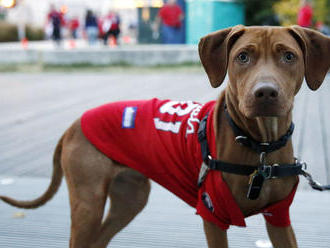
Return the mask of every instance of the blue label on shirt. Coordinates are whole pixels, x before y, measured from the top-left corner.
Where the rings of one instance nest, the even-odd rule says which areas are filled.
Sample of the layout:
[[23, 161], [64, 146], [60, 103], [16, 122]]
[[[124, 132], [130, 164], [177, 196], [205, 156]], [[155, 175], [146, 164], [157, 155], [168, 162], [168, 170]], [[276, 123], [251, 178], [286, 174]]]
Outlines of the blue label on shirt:
[[137, 109], [137, 107], [133, 106], [129, 106], [124, 109], [122, 120], [122, 128], [134, 128], [135, 126], [135, 121]]

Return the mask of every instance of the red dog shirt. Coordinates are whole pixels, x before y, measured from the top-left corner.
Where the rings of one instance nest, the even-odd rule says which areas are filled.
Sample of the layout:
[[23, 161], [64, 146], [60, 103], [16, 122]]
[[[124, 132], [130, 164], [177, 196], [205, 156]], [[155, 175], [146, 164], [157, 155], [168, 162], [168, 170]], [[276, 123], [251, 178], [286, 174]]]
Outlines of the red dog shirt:
[[[229, 225], [245, 226], [244, 216], [234, 199], [228, 187], [219, 171], [210, 171], [199, 189], [197, 185], [199, 171], [202, 163], [202, 157], [197, 135], [198, 126], [203, 117], [208, 113], [207, 129], [208, 141], [211, 153], [214, 158], [216, 153], [213, 123], [213, 116], [215, 100], [202, 105], [191, 101], [176, 101], [152, 99], [144, 101], [130, 101], [110, 103], [90, 110], [83, 114], [81, 121], [82, 131], [89, 141], [99, 150], [113, 160], [132, 168], [140, 172], [169, 190], [191, 206], [196, 208], [198, 214], [204, 219], [214, 223], [222, 229], [228, 229]], [[286, 226], [290, 225], [289, 210], [297, 185], [287, 198], [261, 211], [268, 222], [276, 226]]]

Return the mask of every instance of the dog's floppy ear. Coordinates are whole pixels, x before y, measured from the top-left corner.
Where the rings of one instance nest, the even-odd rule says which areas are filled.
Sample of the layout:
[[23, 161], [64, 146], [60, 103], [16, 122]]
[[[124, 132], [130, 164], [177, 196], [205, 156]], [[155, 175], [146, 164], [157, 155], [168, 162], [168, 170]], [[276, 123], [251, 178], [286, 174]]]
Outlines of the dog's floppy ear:
[[330, 38], [324, 35], [319, 32], [309, 29], [296, 26], [290, 27], [290, 32], [299, 44], [302, 50], [304, 55], [305, 73], [305, 78], [308, 85], [311, 90], [317, 90], [323, 82], [326, 75], [329, 70], [330, 66]]
[[199, 43], [199, 54], [201, 62], [207, 74], [211, 84], [215, 88], [220, 86], [224, 79], [227, 71], [227, 66], [228, 62], [229, 52], [234, 42], [243, 34], [244, 30], [244, 26], [240, 25], [234, 27], [221, 30], [214, 32], [202, 38]]

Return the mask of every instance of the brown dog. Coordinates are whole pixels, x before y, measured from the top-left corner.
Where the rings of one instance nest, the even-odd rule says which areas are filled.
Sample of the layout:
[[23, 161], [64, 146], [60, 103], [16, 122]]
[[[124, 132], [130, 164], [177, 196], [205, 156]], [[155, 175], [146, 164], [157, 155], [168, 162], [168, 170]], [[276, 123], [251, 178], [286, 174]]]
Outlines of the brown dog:
[[[297, 27], [286, 28], [280, 27], [249, 27], [237, 26], [210, 34], [200, 40], [199, 47], [200, 58], [213, 87], [218, 87], [224, 79], [228, 68], [229, 84], [217, 101], [213, 117], [217, 158], [235, 164], [258, 165], [260, 157], [255, 151], [243, 146], [239, 146], [224, 113], [224, 102], [226, 102], [228, 113], [238, 126], [256, 140], [263, 142], [268, 142], [276, 140], [287, 132], [291, 122], [294, 97], [299, 90], [305, 76], [308, 86], [313, 90], [319, 89], [330, 66], [330, 38], [314, 31]], [[136, 216], [146, 205], [150, 189], [149, 179], [140, 173], [107, 157], [93, 146], [82, 132], [80, 118], [65, 133], [58, 144], [54, 156], [54, 170], [51, 183], [45, 194], [33, 201], [19, 201], [6, 197], [0, 198], [13, 206], [25, 208], [36, 208], [47, 202], [56, 192], [59, 187], [64, 173], [69, 189], [72, 221], [70, 247], [75, 248], [91, 247], [96, 248], [106, 247], [110, 240]], [[271, 204], [278, 202], [286, 198], [294, 188], [298, 180], [297, 176], [291, 176], [265, 181], [259, 196], [256, 200], [246, 199], [250, 177], [223, 172], [222, 176], [244, 216], [248, 216], [258, 212]], [[274, 247], [297, 247], [294, 233], [291, 225], [279, 227], [266, 222], [269, 235]], [[220, 228], [212, 222], [204, 219], [204, 227], [209, 248], [228, 247], [226, 230]], [[269, 164], [294, 163], [291, 140], [284, 147], [269, 154], [266, 159]], [[103, 223], [104, 206], [108, 195], [111, 199], [111, 208]]]

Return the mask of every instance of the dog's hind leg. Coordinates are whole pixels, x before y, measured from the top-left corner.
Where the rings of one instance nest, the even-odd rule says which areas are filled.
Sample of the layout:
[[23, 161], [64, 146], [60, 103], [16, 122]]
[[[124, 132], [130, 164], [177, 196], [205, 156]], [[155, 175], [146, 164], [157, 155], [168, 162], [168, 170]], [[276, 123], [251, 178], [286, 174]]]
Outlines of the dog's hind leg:
[[112, 181], [109, 187], [109, 194], [111, 202], [111, 206], [108, 215], [102, 225], [99, 237], [92, 247], [95, 248], [105, 248], [112, 238], [131, 221], [132, 221], [137, 214], [144, 208], [148, 200], [150, 189], [150, 183], [148, 179], [137, 171], [127, 168], [116, 176]]
[[[114, 162], [99, 151], [87, 140], [81, 130], [79, 119], [72, 126], [64, 135], [61, 162], [63, 170], [67, 183], [69, 191], [71, 212], [71, 229], [70, 248], [103, 248], [107, 246], [112, 237], [128, 224], [144, 207], [147, 202], [150, 189], [150, 184], [148, 179], [140, 173], [125, 166], [120, 165]], [[112, 203], [108, 215], [102, 224], [104, 212], [105, 202], [109, 195]]]
[[121, 169], [89, 143], [81, 131], [79, 120], [73, 124], [73, 125], [65, 134], [63, 141], [63, 145], [61, 161], [62, 166], [66, 181], [68, 186], [71, 211], [71, 227], [70, 248], [90, 248], [94, 241], [97, 240], [101, 227], [105, 204], [108, 194], [109, 185], [114, 174]]
[[[96, 184], [90, 186], [89, 188], [87, 184], [86, 187], [80, 187], [78, 192], [73, 187], [69, 188], [70, 190], [71, 219], [71, 229], [70, 248], [90, 248], [93, 242], [97, 239], [101, 226], [106, 198], [106, 193], [101, 184], [95, 185]], [[81, 193], [84, 191], [90, 193]]]

